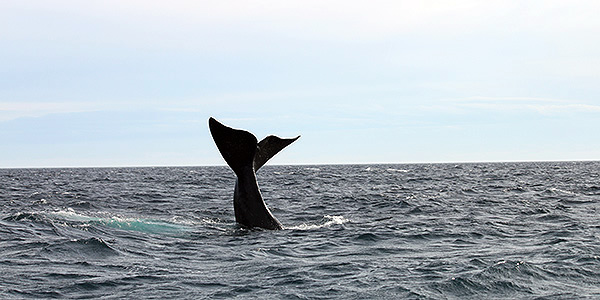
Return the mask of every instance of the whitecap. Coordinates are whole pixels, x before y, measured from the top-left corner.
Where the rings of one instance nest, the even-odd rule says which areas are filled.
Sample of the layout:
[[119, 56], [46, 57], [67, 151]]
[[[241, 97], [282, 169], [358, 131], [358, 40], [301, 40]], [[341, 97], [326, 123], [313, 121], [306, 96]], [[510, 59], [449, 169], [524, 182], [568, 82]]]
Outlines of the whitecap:
[[296, 226], [284, 227], [284, 229], [300, 230], [311, 230], [329, 227], [335, 225], [340, 225], [349, 222], [349, 220], [343, 216], [337, 216], [325, 215], [322, 220], [323, 223], [317, 224], [305, 224], [307, 223], [301, 224]]
[[387, 170], [386, 168], [386, 171], [391, 172], [396, 172], [405, 173], [409, 172], [409, 170], [401, 169], [388, 168]]

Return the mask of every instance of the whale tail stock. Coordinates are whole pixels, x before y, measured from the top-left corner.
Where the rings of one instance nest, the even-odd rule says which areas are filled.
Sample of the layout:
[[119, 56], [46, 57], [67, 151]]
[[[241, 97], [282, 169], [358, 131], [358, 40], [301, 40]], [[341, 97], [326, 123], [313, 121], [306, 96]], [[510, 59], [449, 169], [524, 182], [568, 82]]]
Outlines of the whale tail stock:
[[270, 159], [283, 149], [298, 139], [300, 136], [293, 138], [281, 138], [271, 135], [258, 142], [257, 138], [251, 133], [247, 131], [229, 127], [219, 122], [215, 119], [211, 117], [209, 120], [209, 127], [213, 138], [218, 149], [227, 163], [236, 174], [240, 173], [242, 168], [250, 165], [257, 171]]

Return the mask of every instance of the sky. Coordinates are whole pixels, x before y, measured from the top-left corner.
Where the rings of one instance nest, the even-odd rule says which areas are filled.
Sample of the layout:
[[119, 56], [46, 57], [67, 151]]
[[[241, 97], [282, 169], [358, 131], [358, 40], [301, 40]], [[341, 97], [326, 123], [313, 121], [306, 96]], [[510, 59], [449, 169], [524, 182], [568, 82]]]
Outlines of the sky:
[[175, 166], [225, 165], [208, 131], [207, 120], [211, 115], [229, 126], [250, 130], [260, 139], [270, 134], [286, 137], [302, 137], [275, 157], [270, 164], [312, 164], [600, 160], [600, 31], [600, 1], [493, 1], [378, 1], [255, 0], [239, 1], [65, 0], [41, 1], [1, 0], [0, 9], [0, 168], [27, 167]]

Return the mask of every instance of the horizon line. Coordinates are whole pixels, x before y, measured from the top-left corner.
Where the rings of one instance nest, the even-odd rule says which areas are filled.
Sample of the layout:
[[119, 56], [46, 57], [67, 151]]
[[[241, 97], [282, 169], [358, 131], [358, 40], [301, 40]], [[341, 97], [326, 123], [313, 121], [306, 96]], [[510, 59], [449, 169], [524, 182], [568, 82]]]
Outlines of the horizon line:
[[[600, 162], [600, 159], [581, 159], [565, 160], [559, 159], [557, 160], [503, 160], [481, 161], [449, 161], [427, 162], [364, 162], [342, 163], [308, 163], [270, 164], [264, 167], [273, 166], [326, 166], [363, 165], [405, 165], [428, 164], [475, 164], [498, 163], [540, 163], [563, 162]], [[0, 167], [0, 170], [19, 169], [73, 169], [118, 168], [182, 168], [205, 167], [227, 167], [226, 163], [221, 164], [179, 165], [128, 165], [86, 166], [32, 166]]]

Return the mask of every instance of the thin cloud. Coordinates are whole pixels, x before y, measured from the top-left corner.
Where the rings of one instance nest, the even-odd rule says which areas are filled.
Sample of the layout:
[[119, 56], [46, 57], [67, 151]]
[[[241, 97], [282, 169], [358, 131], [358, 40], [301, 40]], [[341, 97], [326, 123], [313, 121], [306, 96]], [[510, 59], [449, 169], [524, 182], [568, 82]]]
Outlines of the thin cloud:
[[482, 102], [540, 102], [569, 102], [569, 100], [559, 99], [553, 98], [531, 97], [498, 97], [478, 96], [469, 97], [460, 99], [454, 99], [446, 100], [444, 101], [459, 102], [475, 102], [473, 101]]
[[29, 117], [40, 117], [52, 114], [58, 114], [77, 113], [112, 110], [126, 110], [132, 107], [133, 103], [103, 102], [77, 102], [73, 101], [55, 102], [41, 102], [4, 102], [0, 103], [0, 122], [8, 121], [20, 118]]
[[[308, 0], [302, 1], [283, 1], [273, 0], [251, 1], [197, 1], [181, 0], [169, 1], [113, 0], [97, 2], [68, 0], [36, 1], [0, 3], [0, 17], [10, 17], [14, 11], [27, 11], [34, 17], [36, 13], [41, 15], [82, 16], [122, 25], [121, 27], [154, 28], [158, 31], [150, 35], [160, 34], [166, 37], [191, 28], [211, 28], [211, 31], [230, 30], [234, 27], [242, 27], [246, 30], [277, 32], [290, 36], [314, 39], [354, 40], [358, 39], [369, 40], [391, 37], [401, 34], [449, 34], [497, 31], [510, 33], [526, 31], [551, 35], [557, 32], [568, 32], [579, 33], [587, 31], [597, 32], [600, 24], [596, 13], [600, 7], [598, 1], [489, 1], [466, 0], [449, 2], [439, 1], [343, 1], [339, 0], [327, 1]], [[164, 25], [177, 30], [163, 30]], [[154, 27], [156, 23], [161, 23], [161, 28]], [[37, 7], [31, 13], [31, 6]]]
[[0, 105], [0, 121], [8, 121], [24, 117], [38, 117], [50, 114], [61, 113], [72, 113], [93, 111], [98, 109], [98, 103], [62, 102], [2, 102]]
[[425, 109], [442, 110], [449, 112], [460, 113], [468, 113], [473, 111], [504, 112], [534, 112], [545, 115], [557, 115], [571, 113], [600, 113], [600, 105], [581, 103], [574, 100], [570, 100], [550, 98], [524, 97], [497, 97], [477, 96], [459, 99], [445, 100], [440, 101], [442, 104], [433, 105], [424, 107]]
[[580, 113], [578, 112], [586, 113], [584, 112], [593, 113], [600, 113], [600, 105], [580, 104], [567, 104], [563, 105], [540, 105], [532, 106], [531, 109], [533, 109], [540, 113], [545, 114], [558, 114], [566, 112], [573, 112]]

